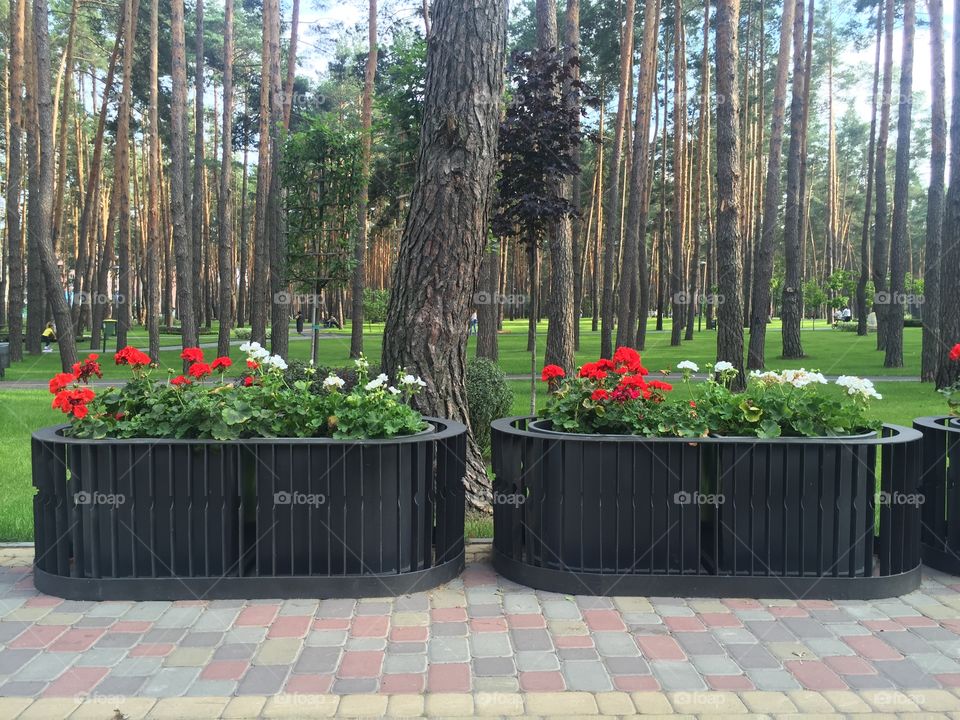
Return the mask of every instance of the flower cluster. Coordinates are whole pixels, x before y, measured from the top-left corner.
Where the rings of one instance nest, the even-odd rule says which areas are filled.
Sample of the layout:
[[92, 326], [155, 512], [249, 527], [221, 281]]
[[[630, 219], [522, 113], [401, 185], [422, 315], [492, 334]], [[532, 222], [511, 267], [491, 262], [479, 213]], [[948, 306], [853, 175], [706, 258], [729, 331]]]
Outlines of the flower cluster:
[[49, 382], [49, 390], [54, 396], [52, 407], [60, 410], [70, 418], [81, 419], [85, 418], [89, 412], [88, 405], [95, 399], [96, 395], [90, 388], [84, 386], [94, 376], [101, 378], [102, 374], [97, 354], [91, 354], [81, 362], [73, 364], [71, 372], [57, 373]]
[[882, 395], [876, 391], [872, 381], [854, 376], [841, 376], [836, 380], [836, 384], [846, 389], [848, 395], [855, 396], [864, 399], [882, 399]]
[[[946, 400], [950, 414], [955, 417], [960, 417], [960, 378], [952, 384], [939, 390]], [[953, 345], [948, 354], [948, 357], [951, 362], [960, 362], [960, 343]]]

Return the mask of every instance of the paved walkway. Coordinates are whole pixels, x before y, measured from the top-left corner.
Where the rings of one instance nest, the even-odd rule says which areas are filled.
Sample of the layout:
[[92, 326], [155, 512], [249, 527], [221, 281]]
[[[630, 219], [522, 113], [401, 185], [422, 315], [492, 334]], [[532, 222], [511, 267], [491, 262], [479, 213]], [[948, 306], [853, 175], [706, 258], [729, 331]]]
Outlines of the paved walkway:
[[464, 576], [436, 590], [393, 599], [146, 602], [73, 602], [38, 594], [31, 581], [32, 549], [0, 548], [0, 718], [253, 718], [257, 717], [522, 715], [753, 714], [769, 717], [799, 713], [835, 715], [927, 712], [926, 717], [960, 717], [960, 580], [931, 571], [920, 590], [898, 599], [876, 601], [714, 600], [569, 596], [534, 591], [498, 577], [487, 562], [489, 545], [472, 543]]

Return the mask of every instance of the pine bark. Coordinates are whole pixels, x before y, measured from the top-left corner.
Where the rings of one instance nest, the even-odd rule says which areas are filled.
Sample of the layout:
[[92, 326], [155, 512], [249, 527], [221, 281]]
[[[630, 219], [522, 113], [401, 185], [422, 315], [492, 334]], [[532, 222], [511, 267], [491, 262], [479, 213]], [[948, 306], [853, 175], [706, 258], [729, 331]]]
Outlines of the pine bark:
[[24, 8], [27, 0], [10, 0], [9, 7], [10, 32], [9, 37], [8, 104], [10, 121], [7, 142], [5, 217], [8, 243], [9, 300], [7, 306], [7, 325], [9, 337], [11, 362], [20, 362], [23, 357], [23, 320], [24, 260], [22, 222], [20, 207], [23, 162], [22, 151], [22, 116], [23, 112], [22, 91], [24, 80], [25, 15]]
[[132, 297], [130, 251], [130, 139], [130, 109], [132, 98], [132, 79], [139, 0], [130, 0], [125, 23], [122, 75], [122, 85], [117, 117], [117, 138], [115, 152], [115, 177], [119, 194], [117, 247], [118, 255], [118, 265], [115, 316], [117, 321], [116, 340], [118, 350], [126, 345], [130, 318], [130, 301]]
[[224, 52], [221, 168], [218, 193], [218, 253], [219, 287], [218, 308], [219, 326], [217, 355], [229, 355], [231, 333], [233, 322], [233, 287], [234, 271], [232, 183], [233, 176], [232, 165], [233, 64], [234, 42], [234, 0], [225, 0], [224, 19]]
[[270, 25], [270, 58], [269, 75], [270, 107], [270, 180], [266, 206], [269, 242], [270, 286], [272, 294], [271, 317], [271, 351], [285, 359], [288, 355], [290, 307], [286, 269], [287, 247], [284, 229], [279, 175], [282, 145], [283, 121], [282, 89], [280, 75], [280, 11], [279, 0], [268, 0], [269, 11], [266, 15]]
[[150, 81], [148, 115], [149, 141], [147, 169], [148, 180], [147, 242], [145, 251], [147, 267], [146, 288], [147, 321], [149, 353], [154, 362], [159, 362], [160, 346], [159, 330], [160, 314], [160, 267], [161, 248], [164, 241], [160, 227], [160, 155], [158, 103], [159, 95], [159, 1], [151, 0], [150, 31]]
[[686, 232], [686, 82], [685, 36], [683, 23], [682, 0], [674, 0], [674, 57], [673, 130], [673, 215], [671, 225], [671, 252], [669, 276], [671, 303], [671, 346], [680, 346], [687, 312], [691, 301], [684, 287], [685, 276], [683, 251]]
[[[498, 0], [438, 0], [432, 11], [433, 26], [428, 44], [423, 121], [416, 173], [393, 279], [381, 364], [383, 368], [407, 368], [428, 382], [422, 393], [415, 397], [420, 411], [469, 423], [464, 386], [469, 302], [476, 289], [489, 218], [503, 86], [506, 34], [506, 4]], [[468, 501], [474, 508], [489, 509], [490, 485], [477, 444], [470, 439], [467, 476]]]
[[890, 122], [893, 66], [893, 46], [894, 0], [886, 0], [884, 27], [884, 70], [881, 100], [881, 110], [876, 151], [875, 173], [876, 209], [874, 227], [873, 260], [872, 274], [874, 283], [874, 308], [877, 318], [877, 350], [885, 349], [887, 324], [886, 319], [890, 299], [887, 287], [887, 276], [889, 267], [890, 235], [887, 194], [887, 182], [886, 161]]

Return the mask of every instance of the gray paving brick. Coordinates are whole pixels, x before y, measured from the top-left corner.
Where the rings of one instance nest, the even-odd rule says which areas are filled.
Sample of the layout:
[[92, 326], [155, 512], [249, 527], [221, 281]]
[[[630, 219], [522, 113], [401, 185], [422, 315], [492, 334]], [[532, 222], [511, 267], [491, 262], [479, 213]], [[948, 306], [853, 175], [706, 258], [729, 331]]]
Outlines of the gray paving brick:
[[210, 631], [204, 632], [198, 632], [188, 631], [186, 635], [178, 642], [181, 647], [213, 647], [217, 645], [223, 640], [224, 632], [214, 632]]
[[34, 649], [15, 649], [7, 648], [0, 651], [0, 675], [9, 675], [19, 670], [40, 652]]
[[531, 592], [527, 593], [508, 593], [503, 595], [503, 607], [505, 612], [509, 614], [529, 614], [541, 612], [540, 602], [535, 593]]
[[680, 644], [687, 653], [691, 655], [720, 655], [724, 654], [724, 650], [711, 633], [703, 632], [675, 633], [672, 635]]
[[761, 609], [746, 609], [744, 610], [735, 610], [734, 613], [742, 622], [767, 622], [774, 621], [777, 619], [769, 611]]
[[215, 631], [224, 632], [230, 629], [239, 614], [239, 608], [208, 608], [203, 612], [199, 618], [193, 625], [191, 629], [196, 632], [200, 632]]
[[874, 674], [872, 675], [844, 675], [843, 680], [848, 684], [850, 688], [855, 690], [882, 689], [890, 688], [894, 687], [894, 682], [882, 675]]
[[799, 689], [800, 685], [790, 672], [782, 669], [764, 668], [746, 669], [747, 676], [758, 690], [777, 691], [783, 691], [793, 689]]
[[612, 609], [615, 607], [612, 599], [606, 597], [602, 597], [582, 595], [576, 595], [574, 600], [581, 609]]
[[[314, 616], [319, 608], [319, 601], [305, 598], [284, 599], [279, 611], [279, 615], [284, 616]], [[390, 603], [382, 601], [368, 604], [377, 607], [385, 607], [384, 614], [389, 614], [390, 608]], [[363, 607], [362, 603], [358, 605], [358, 615], [359, 613], [359, 607]]]
[[633, 629], [634, 626], [643, 626], [644, 632], [650, 632], [648, 626], [663, 626], [662, 618], [658, 615], [653, 613], [624, 613], [622, 616], [625, 623]]
[[548, 619], [580, 619], [581, 615], [580, 610], [576, 603], [568, 600], [549, 600], [542, 602], [543, 612], [544, 616]]
[[112, 673], [104, 678], [96, 687], [93, 697], [100, 696], [109, 696], [113, 695], [126, 696], [135, 695], [147, 681], [147, 676], [119, 676]]
[[562, 670], [567, 689], [574, 691], [600, 692], [612, 690], [612, 681], [604, 663], [597, 661], [564, 661]]
[[856, 654], [854, 650], [848, 645], [839, 639], [817, 638], [806, 639], [804, 644], [817, 655], [820, 657], [852, 655]]
[[939, 687], [939, 683], [936, 679], [929, 675], [910, 659], [903, 660], [875, 661], [873, 664], [881, 673], [893, 681], [897, 687], [914, 689]]
[[517, 650], [525, 650], [548, 651], [553, 650], [553, 645], [549, 634], [547, 630], [539, 629], [515, 629], [510, 631], [513, 643]]
[[47, 686], [47, 681], [25, 681], [9, 680], [0, 687], [0, 695], [7, 697], [34, 697], [40, 695]]
[[236, 692], [241, 695], [271, 695], [279, 692], [284, 683], [289, 670], [289, 666], [251, 666], [238, 685]]
[[796, 637], [789, 628], [777, 620], [773, 621], [749, 621], [745, 623], [747, 628], [761, 643], [778, 642], [792, 642], [796, 640]]
[[888, 615], [875, 607], [865, 603], [860, 604], [844, 605], [845, 611], [853, 618], [860, 620], [876, 620], [889, 619]]
[[467, 638], [463, 638], [441, 637], [442, 638], [431, 638], [427, 644], [428, 656], [431, 663], [469, 662], [470, 655]]
[[514, 656], [516, 661], [517, 667], [521, 672], [542, 671], [551, 671], [560, 669], [560, 662], [556, 654], [552, 653], [548, 653], [527, 651], [520, 651]]
[[395, 599], [393, 605], [393, 612], [424, 612], [429, 610], [429, 597], [424, 593], [414, 595], [402, 596]]
[[352, 616], [356, 605], [356, 601], [352, 599], [327, 599], [321, 601], [317, 610], [317, 617], [322, 618], [348, 618]]
[[468, 630], [467, 623], [463, 622], [443, 622], [431, 624], [429, 633], [433, 637], [462, 637], [468, 635]]
[[240, 627], [229, 630], [224, 637], [224, 642], [229, 643], [261, 643], [266, 637], [267, 629], [262, 627], [251, 627]]
[[730, 658], [725, 656], [711, 655], [705, 655], [701, 656], [691, 656], [691, 660], [698, 671], [705, 675], [739, 675], [743, 673], [743, 668], [736, 662]]
[[473, 670], [475, 675], [481, 677], [504, 676], [514, 677], [517, 673], [517, 667], [513, 658], [506, 658], [495, 657], [491, 658], [473, 658]]
[[650, 674], [650, 667], [644, 659], [639, 657], [608, 657], [604, 659], [604, 663], [611, 674], [620, 675], [646, 675]]
[[470, 636], [469, 641], [472, 656], [481, 657], [510, 656], [513, 652], [508, 634], [506, 633], [479, 633]]
[[465, 597], [468, 605], [495, 605], [500, 606], [501, 602], [501, 594], [496, 586], [476, 586], [465, 589]]
[[185, 627], [171, 627], [163, 628], [155, 627], [144, 634], [142, 638], [142, 642], [147, 643], [179, 643], [186, 633]]
[[198, 606], [176, 606], [169, 609], [156, 623], [156, 628], [185, 628], [193, 625], [203, 612], [203, 608]]
[[650, 665], [653, 673], [665, 691], [696, 690], [703, 690], [707, 688], [706, 682], [692, 664], [686, 662], [664, 661], [652, 661]]
[[107, 628], [115, 622], [115, 618], [105, 617], [98, 617], [86, 615], [72, 625], [76, 628]]
[[170, 697], [183, 695], [197, 678], [201, 672], [200, 668], [179, 667], [162, 668], [152, 675], [142, 689], [144, 695], [152, 697]]
[[593, 634], [595, 645], [598, 652], [601, 656], [623, 656], [627, 657], [640, 655], [640, 650], [633, 635], [623, 632], [598, 632]]
[[185, 694], [186, 696], [197, 697], [231, 697], [236, 693], [238, 686], [237, 681], [227, 680], [206, 680], [200, 679], [191, 685]]
[[863, 636], [873, 634], [870, 630], [864, 626], [858, 623], [851, 622], [831, 625], [831, 630], [836, 637], [840, 638], [850, 636]]
[[98, 603], [91, 601], [65, 600], [57, 606], [55, 611], [59, 613], [66, 613], [70, 614], [79, 613], [86, 613], [92, 610]]
[[295, 665], [295, 672], [302, 673], [332, 673], [336, 668], [341, 655], [341, 650], [337, 648], [315, 647], [304, 647]]
[[957, 639], [957, 634], [943, 627], [917, 627], [910, 630], [928, 642], [935, 641], [952, 641]]
[[758, 642], [758, 638], [746, 628], [715, 628], [710, 631], [721, 645], [733, 644], [754, 644]]
[[122, 616], [124, 620], [149, 621], [157, 621], [166, 612], [171, 608], [172, 603], [164, 601], [149, 601], [133, 604], [129, 610]]
[[513, 693], [519, 691], [519, 683], [516, 677], [499, 676], [481, 677], [475, 676], [473, 679], [473, 688], [475, 692], [492, 693]]
[[844, 609], [815, 609], [809, 611], [813, 619], [819, 622], [828, 624], [845, 623], [850, 622], [850, 616]]
[[141, 642], [142, 635], [139, 633], [116, 633], [106, 632], [95, 644], [95, 648], [131, 648]]
[[387, 646], [387, 652], [391, 654], [423, 654], [427, 652], [427, 646], [426, 642], [400, 642], [398, 643], [389, 643]]
[[347, 637], [347, 630], [313, 630], [307, 635], [306, 644], [312, 646], [342, 646], [346, 643]]
[[469, 618], [500, 617], [503, 611], [501, 606], [492, 602], [478, 604], [470, 604], [467, 608]]
[[759, 668], [779, 668], [781, 664], [766, 648], [761, 645], [756, 645], [734, 644], [726, 647], [731, 657], [744, 669]]
[[811, 618], [799, 618], [787, 617], [780, 620], [796, 637], [801, 639], [812, 638], [832, 638], [836, 636], [820, 622]]
[[925, 672], [932, 675], [941, 674], [949, 674], [960, 673], [960, 663], [953, 659], [939, 653], [934, 653], [930, 654], [913, 654], [908, 658], [912, 661]]
[[371, 693], [376, 691], [378, 686], [378, 680], [374, 678], [354, 678], [346, 679], [338, 678], [333, 682], [332, 693], [340, 695], [348, 695], [362, 693]]
[[880, 635], [882, 639], [905, 655], [926, 653], [927, 654], [936, 652], [934, 648], [924, 639], [908, 631], [896, 631], [894, 632], [885, 632]]
[[427, 667], [427, 656], [424, 654], [386, 654], [384, 661], [383, 672], [388, 673], [421, 673], [426, 671]]
[[7, 643], [15, 638], [33, 624], [22, 621], [0, 621], [0, 644]]
[[117, 664], [127, 656], [127, 650], [123, 648], [92, 648], [80, 654], [75, 663], [75, 666], [111, 667]]
[[599, 653], [593, 648], [561, 648], [556, 651], [557, 656], [562, 660], [595, 660], [600, 659]]
[[71, 666], [77, 658], [78, 653], [42, 653], [35, 656], [11, 676], [18, 681], [50, 681], [55, 679]]
[[365, 651], [376, 650], [384, 650], [387, 645], [387, 638], [370, 638], [364, 637], [362, 638], [348, 638], [344, 646], [345, 650], [361, 650]]
[[110, 672], [110, 676], [141, 677], [149, 676], [158, 672], [162, 666], [162, 658], [156, 657], [127, 657], [115, 666]]

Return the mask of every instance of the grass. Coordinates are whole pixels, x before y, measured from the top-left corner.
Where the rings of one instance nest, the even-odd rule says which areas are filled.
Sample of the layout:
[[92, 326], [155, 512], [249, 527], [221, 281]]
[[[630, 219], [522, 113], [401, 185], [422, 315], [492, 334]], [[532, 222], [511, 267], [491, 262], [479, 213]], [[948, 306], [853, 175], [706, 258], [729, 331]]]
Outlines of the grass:
[[[0, 531], [0, 541], [32, 539], [32, 494], [29, 439], [33, 429], [60, 422], [61, 416], [49, 407], [50, 395], [45, 391], [4, 391], [0, 381]], [[822, 322], [814, 329], [807, 321], [802, 334], [807, 357], [801, 361], [780, 359], [780, 327], [773, 323], [767, 335], [768, 366], [773, 369], [802, 366], [829, 374], [917, 376], [919, 372], [921, 329], [908, 327], [904, 332], [905, 368], [883, 369], [883, 354], [875, 350], [876, 336], [859, 337], [854, 333], [834, 332]], [[914, 381], [889, 381], [876, 383], [884, 399], [873, 404], [872, 414], [883, 421], [909, 426], [915, 417], [942, 413], [942, 399], [930, 385]], [[650, 371], [673, 368], [680, 359], [691, 359], [702, 365], [715, 359], [716, 333], [704, 331], [678, 348], [669, 346], [669, 319], [663, 332], [655, 331], [651, 320], [644, 357]], [[509, 375], [524, 375], [530, 373], [530, 356], [526, 349], [526, 322], [507, 320], [500, 338], [500, 364]], [[45, 381], [60, 369], [57, 352], [30, 356], [7, 371], [7, 380]], [[319, 345], [319, 361], [321, 365], [342, 366], [349, 362], [350, 326], [340, 330], [325, 331]], [[578, 363], [599, 357], [600, 335], [591, 331], [588, 319], [581, 323], [581, 351], [577, 354]], [[524, 415], [530, 412], [530, 381], [511, 380], [514, 398], [511, 414]], [[364, 352], [372, 359], [380, 358], [383, 324], [374, 324], [367, 327]], [[488, 517], [469, 515], [465, 526], [468, 537], [489, 537], [492, 531]], [[308, 359], [310, 339], [293, 337], [290, 344], [290, 359]], [[127, 376], [127, 369], [116, 367], [110, 360], [112, 349], [103, 365], [106, 379], [121, 381]], [[180, 371], [179, 350], [161, 351], [162, 365]], [[130, 333], [130, 344], [146, 347], [146, 333], [138, 328]], [[545, 344], [546, 323], [538, 331], [538, 369]], [[163, 334], [160, 345], [177, 346], [180, 337]], [[243, 361], [237, 342], [230, 351], [235, 362]], [[538, 406], [544, 401], [544, 386], [537, 382]], [[216, 336], [201, 336], [201, 343], [213, 342]], [[476, 338], [470, 337], [469, 352], [474, 353]]]

